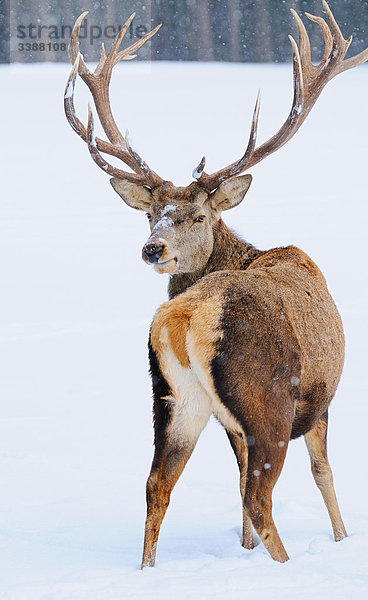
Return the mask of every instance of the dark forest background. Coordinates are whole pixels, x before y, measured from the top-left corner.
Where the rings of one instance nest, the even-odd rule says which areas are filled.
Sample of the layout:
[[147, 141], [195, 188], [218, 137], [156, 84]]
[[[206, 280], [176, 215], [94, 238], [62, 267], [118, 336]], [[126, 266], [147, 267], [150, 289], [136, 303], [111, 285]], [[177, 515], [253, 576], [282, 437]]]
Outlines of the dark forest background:
[[[296, 9], [300, 14], [306, 11], [323, 16], [322, 2], [318, 0], [164, 0], [138, 1], [118, 0], [48, 0], [0, 0], [0, 62], [11, 62], [68, 61], [67, 51], [59, 44], [68, 42], [68, 38], [60, 34], [61, 26], [67, 27], [73, 25], [76, 17], [85, 10], [89, 10], [88, 25], [103, 30], [106, 25], [121, 25], [133, 10], [137, 12], [135, 30], [130, 32], [130, 37], [137, 36], [136, 27], [141, 27], [140, 32], [162, 22], [164, 26], [147, 47], [143, 47], [139, 55], [139, 60], [180, 60], [262, 62], [283, 62], [291, 59], [291, 51], [287, 33], [296, 34], [296, 28], [290, 13], [290, 8]], [[354, 36], [350, 52], [355, 54], [368, 46], [368, 0], [331, 0], [330, 5], [345, 37]], [[304, 18], [311, 39], [313, 59], [318, 60], [322, 51], [322, 40], [319, 27]], [[87, 38], [82, 44], [82, 50], [87, 60], [96, 61], [101, 41], [112, 43], [102, 35], [92, 41]], [[51, 49], [39, 51], [39, 42], [51, 43]], [[19, 50], [21, 43], [32, 43], [32, 49]], [[41, 37], [37, 36], [37, 25], [43, 25]], [[28, 36], [30, 23], [36, 26], [31, 31], [32, 37]]]

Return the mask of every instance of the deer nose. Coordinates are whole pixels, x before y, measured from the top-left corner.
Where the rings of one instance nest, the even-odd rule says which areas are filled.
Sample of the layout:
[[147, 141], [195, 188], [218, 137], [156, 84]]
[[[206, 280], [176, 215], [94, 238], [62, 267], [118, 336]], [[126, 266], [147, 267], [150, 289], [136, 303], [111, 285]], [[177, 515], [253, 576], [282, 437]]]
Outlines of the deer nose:
[[161, 257], [163, 253], [165, 246], [162, 244], [151, 243], [147, 243], [143, 248], [143, 254], [146, 260], [150, 263], [157, 263], [158, 261]]

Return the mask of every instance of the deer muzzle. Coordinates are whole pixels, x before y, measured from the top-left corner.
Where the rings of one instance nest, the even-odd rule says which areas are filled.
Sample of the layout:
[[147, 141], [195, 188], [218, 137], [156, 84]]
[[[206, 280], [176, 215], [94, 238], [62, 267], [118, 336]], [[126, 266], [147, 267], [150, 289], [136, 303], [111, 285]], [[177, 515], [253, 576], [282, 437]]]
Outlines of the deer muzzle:
[[147, 263], [151, 264], [158, 263], [159, 259], [161, 258], [165, 248], [165, 244], [151, 242], [144, 245], [143, 250], [143, 258]]

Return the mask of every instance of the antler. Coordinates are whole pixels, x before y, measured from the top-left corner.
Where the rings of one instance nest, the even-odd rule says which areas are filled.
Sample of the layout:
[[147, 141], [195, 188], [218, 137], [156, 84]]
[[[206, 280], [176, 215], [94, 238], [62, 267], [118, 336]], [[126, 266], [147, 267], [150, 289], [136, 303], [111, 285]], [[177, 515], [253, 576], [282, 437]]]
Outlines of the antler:
[[[126, 49], [119, 51], [122, 40], [134, 17], [135, 13], [130, 16], [117, 35], [107, 56], [102, 43], [100, 60], [93, 74], [89, 71], [79, 51], [79, 33], [82, 21], [89, 12], [83, 12], [76, 21], [71, 36], [69, 47], [69, 54], [73, 67], [65, 88], [64, 101], [65, 114], [70, 125], [87, 144], [91, 155], [96, 164], [106, 172], [116, 177], [155, 188], [163, 182], [162, 178], [154, 172], [130, 145], [127, 132], [124, 138], [119, 130], [112, 115], [109, 97], [109, 85], [113, 68], [120, 60], [131, 60], [137, 56], [133, 53], [138, 49], [160, 29], [160, 24]], [[74, 91], [77, 72], [91, 91], [101, 124], [110, 142], [95, 137], [94, 132], [92, 111], [89, 105], [88, 130], [76, 116], [74, 104]], [[101, 156], [100, 152], [104, 152], [122, 160], [134, 173], [121, 170], [111, 165]]]
[[292, 45], [293, 54], [294, 94], [291, 110], [285, 122], [276, 134], [256, 149], [255, 148], [259, 107], [259, 94], [255, 106], [250, 136], [247, 148], [241, 159], [222, 169], [210, 175], [204, 172], [205, 158], [203, 157], [200, 164], [193, 172], [193, 176], [204, 187], [209, 191], [215, 189], [223, 180], [236, 175], [253, 166], [285, 144], [297, 131], [308, 115], [325, 85], [338, 74], [361, 64], [368, 60], [368, 49], [353, 57], [344, 60], [347, 51], [352, 40], [352, 36], [345, 40], [326, 1], [322, 0], [329, 24], [322, 18], [305, 12], [306, 16], [320, 26], [324, 41], [324, 51], [321, 63], [317, 65], [312, 65], [310, 43], [306, 29], [299, 15], [291, 8], [292, 13], [297, 25], [299, 34], [299, 47], [292, 36], [288, 36]]

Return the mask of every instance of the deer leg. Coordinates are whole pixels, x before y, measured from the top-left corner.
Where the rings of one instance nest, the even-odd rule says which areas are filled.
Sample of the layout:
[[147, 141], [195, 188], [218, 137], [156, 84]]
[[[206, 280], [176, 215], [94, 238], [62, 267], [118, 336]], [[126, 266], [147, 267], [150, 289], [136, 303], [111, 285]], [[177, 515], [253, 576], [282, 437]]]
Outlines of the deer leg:
[[248, 461], [247, 482], [245, 494], [245, 507], [254, 527], [272, 558], [277, 561], [284, 562], [289, 558], [281, 541], [272, 517], [272, 492], [282, 468], [286, 453], [288, 436], [286, 432], [282, 433], [282, 426], [278, 427], [274, 424], [274, 431], [279, 431], [278, 438], [286, 441], [280, 446], [277, 441], [272, 439], [273, 435], [269, 432], [253, 431], [252, 435], [256, 442], [248, 448]]
[[240, 473], [240, 492], [242, 500], [243, 514], [242, 545], [246, 549], [253, 549], [253, 538], [252, 523], [250, 518], [247, 513], [245, 506], [245, 495], [247, 474], [248, 458], [248, 450], [243, 438], [238, 435], [226, 430], [231, 446], [235, 454]]
[[145, 527], [145, 536], [141, 568], [148, 566], [154, 566], [155, 562], [157, 542], [161, 525], [170, 501], [170, 496], [174, 486], [182, 472], [191, 454], [195, 444], [184, 446], [173, 446], [169, 444], [165, 444], [164, 448], [156, 449], [151, 470], [147, 482], [146, 490], [147, 512]]
[[326, 411], [322, 418], [318, 421], [314, 428], [304, 435], [311, 462], [311, 468], [314, 479], [322, 495], [330, 517], [335, 541], [340, 541], [348, 536], [341, 516], [334, 488], [332, 472], [327, 457], [327, 434], [328, 412]]
[[151, 371], [153, 381], [154, 403], [155, 452], [146, 489], [147, 510], [142, 566], [154, 566], [157, 542], [161, 525], [169, 503], [172, 490], [183, 470], [195, 446], [201, 432], [207, 423], [212, 411], [211, 403], [209, 397], [192, 371], [180, 374], [181, 384], [173, 396], [169, 385], [162, 373], [157, 360], [155, 353], [151, 347], [150, 352]]

